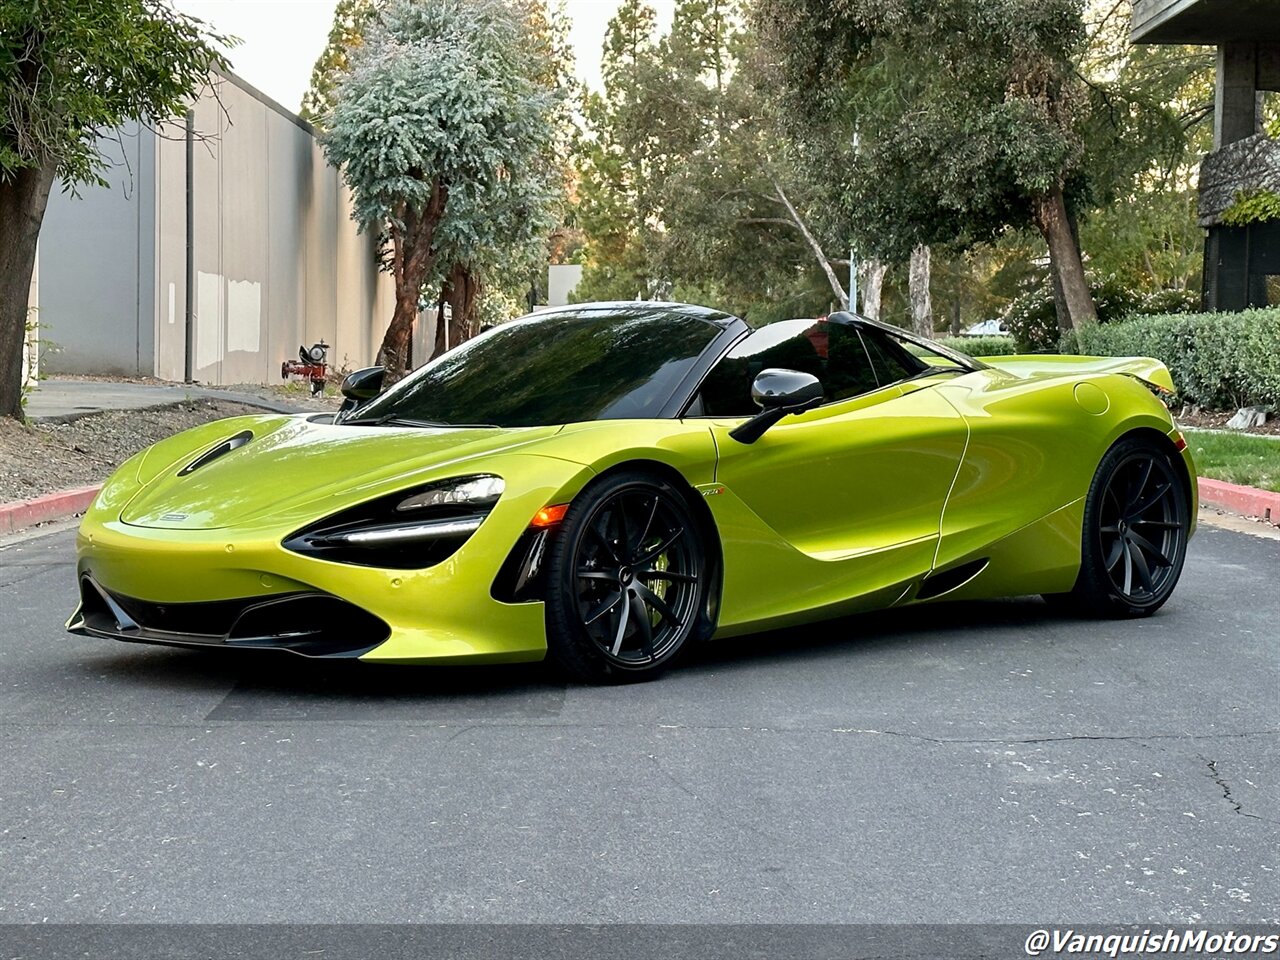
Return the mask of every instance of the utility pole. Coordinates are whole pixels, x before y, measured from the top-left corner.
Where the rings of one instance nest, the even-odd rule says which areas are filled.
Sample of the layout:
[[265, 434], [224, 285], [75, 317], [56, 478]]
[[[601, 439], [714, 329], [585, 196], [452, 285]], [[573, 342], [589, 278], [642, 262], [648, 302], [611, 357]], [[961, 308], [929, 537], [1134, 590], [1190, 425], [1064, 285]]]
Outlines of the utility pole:
[[188, 109], [185, 119], [185, 336], [184, 380], [187, 384], [194, 383], [195, 359], [195, 302], [194, 207], [194, 132], [195, 116], [194, 109]]

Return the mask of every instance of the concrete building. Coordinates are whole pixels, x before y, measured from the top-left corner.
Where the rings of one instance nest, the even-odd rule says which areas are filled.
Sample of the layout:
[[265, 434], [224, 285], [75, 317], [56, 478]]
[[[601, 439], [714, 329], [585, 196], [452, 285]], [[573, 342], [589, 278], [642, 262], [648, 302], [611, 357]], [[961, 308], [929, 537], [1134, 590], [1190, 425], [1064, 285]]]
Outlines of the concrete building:
[[1205, 158], [1200, 173], [1200, 223], [1206, 230], [1203, 301], [1207, 310], [1234, 310], [1280, 302], [1280, 220], [1228, 226], [1221, 216], [1243, 197], [1264, 191], [1280, 195], [1280, 142], [1267, 137], [1262, 130], [1262, 99], [1265, 91], [1280, 91], [1280, 0], [1135, 0], [1131, 37], [1135, 43], [1216, 45], [1217, 49], [1214, 131], [1214, 151]]
[[296, 356], [299, 345], [326, 340], [332, 366], [356, 368], [372, 363], [394, 306], [390, 276], [379, 271], [375, 243], [350, 220], [351, 201], [338, 171], [327, 165], [311, 126], [234, 75], [220, 73], [194, 106], [189, 125], [169, 124], [156, 131], [132, 124], [107, 141], [108, 187], [83, 187], [78, 194], [52, 197], [41, 234], [38, 303], [44, 372], [137, 375], [220, 384], [279, 381], [281, 361]]

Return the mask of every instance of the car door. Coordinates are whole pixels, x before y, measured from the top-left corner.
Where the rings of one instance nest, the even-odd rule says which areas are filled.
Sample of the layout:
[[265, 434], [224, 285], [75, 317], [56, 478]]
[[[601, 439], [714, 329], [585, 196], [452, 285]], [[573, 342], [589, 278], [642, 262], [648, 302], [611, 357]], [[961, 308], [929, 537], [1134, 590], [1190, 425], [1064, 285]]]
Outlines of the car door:
[[[739, 343], [708, 376], [699, 398], [718, 447], [717, 488], [707, 499], [725, 542], [722, 633], [741, 627], [777, 624], [893, 602], [912, 580], [928, 573], [934, 561], [943, 507], [964, 453], [967, 427], [955, 409], [935, 389], [916, 389], [916, 381], [929, 374], [924, 364], [877, 331], [830, 321], [786, 321], [760, 329]], [[826, 403], [810, 412], [785, 418], [752, 444], [741, 444], [729, 435], [748, 410], [750, 379], [769, 366], [812, 372], [823, 383]]]

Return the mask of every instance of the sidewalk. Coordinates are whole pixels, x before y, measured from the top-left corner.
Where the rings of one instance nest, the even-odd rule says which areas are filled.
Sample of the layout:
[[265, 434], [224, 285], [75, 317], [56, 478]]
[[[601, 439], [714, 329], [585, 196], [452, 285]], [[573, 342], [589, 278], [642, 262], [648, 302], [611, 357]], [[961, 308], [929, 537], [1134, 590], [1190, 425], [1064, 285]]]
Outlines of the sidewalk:
[[108, 410], [139, 410], [172, 404], [193, 398], [215, 399], [241, 403], [280, 413], [307, 412], [315, 407], [271, 399], [255, 394], [192, 385], [100, 380], [79, 380], [51, 378], [40, 382], [28, 399], [25, 413], [29, 419], [48, 422], [64, 422]]
[[[324, 401], [274, 396], [269, 388], [247, 386], [230, 390], [157, 381], [118, 381], [107, 379], [50, 379], [42, 381], [29, 397], [26, 412], [36, 436], [27, 436], [15, 425], [0, 437], [0, 482], [36, 469], [56, 483], [30, 484], [0, 483], [0, 538], [28, 527], [82, 513], [96, 494], [102, 480], [124, 457], [164, 436], [220, 416], [263, 411], [289, 414], [325, 411]], [[208, 414], [194, 408], [191, 402], [209, 409]]]

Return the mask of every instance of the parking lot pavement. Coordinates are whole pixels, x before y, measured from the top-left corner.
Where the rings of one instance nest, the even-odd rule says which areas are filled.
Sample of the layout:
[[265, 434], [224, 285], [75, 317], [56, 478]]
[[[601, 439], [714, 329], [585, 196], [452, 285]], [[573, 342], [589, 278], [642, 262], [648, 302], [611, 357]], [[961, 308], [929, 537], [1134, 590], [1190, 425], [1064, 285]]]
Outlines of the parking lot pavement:
[[608, 689], [566, 685], [545, 667], [444, 669], [374, 667], [250, 653], [223, 655], [136, 646], [63, 634], [74, 597], [70, 531], [0, 548], [0, 921], [176, 921], [916, 922], [931, 921], [1236, 923], [1280, 920], [1280, 590], [1280, 543], [1206, 527], [1194, 541], [1182, 585], [1164, 611], [1147, 621], [1093, 622], [1056, 618], [1036, 599], [908, 610], [710, 644], [658, 683]]

